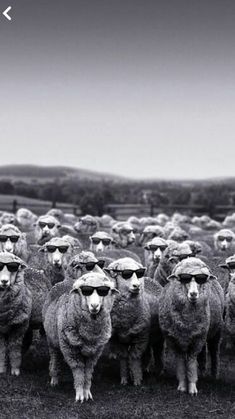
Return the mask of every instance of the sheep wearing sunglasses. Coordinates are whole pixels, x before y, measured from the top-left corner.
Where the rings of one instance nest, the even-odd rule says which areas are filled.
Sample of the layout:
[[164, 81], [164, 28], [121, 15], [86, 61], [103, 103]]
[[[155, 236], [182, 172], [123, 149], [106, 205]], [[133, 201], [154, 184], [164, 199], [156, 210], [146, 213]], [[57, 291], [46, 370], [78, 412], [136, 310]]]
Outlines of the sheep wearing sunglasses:
[[214, 377], [218, 375], [219, 361], [219, 350], [223, 324], [224, 296], [223, 291], [215, 276], [213, 276], [205, 263], [201, 260], [195, 257], [190, 257], [179, 262], [175, 267], [172, 274], [168, 277], [169, 285], [163, 288], [159, 301], [159, 314], [160, 326], [166, 338], [167, 345], [172, 348], [176, 356], [176, 370], [178, 381], [178, 390], [182, 392], [188, 392], [192, 395], [196, 395], [198, 391], [197, 386], [198, 373], [197, 372], [197, 358], [199, 355], [200, 367], [205, 370], [206, 345], [211, 357], [211, 372]]
[[31, 293], [24, 282], [24, 270], [26, 266], [25, 262], [14, 254], [7, 252], [0, 252], [0, 304], [1, 308], [0, 325], [0, 373], [5, 373], [8, 364], [10, 364], [10, 370], [12, 375], [18, 376], [20, 373], [22, 345], [24, 336], [28, 328], [31, 314], [32, 304], [32, 297]]
[[90, 250], [95, 253], [101, 253], [105, 251], [106, 250], [112, 249], [113, 245], [113, 239], [111, 235], [103, 231], [98, 231], [91, 236], [90, 237]]
[[230, 255], [235, 249], [235, 235], [233, 231], [229, 229], [221, 229], [215, 234], [214, 235], [214, 246], [216, 251], [222, 252], [231, 251]]
[[59, 222], [56, 218], [50, 215], [43, 215], [38, 218], [35, 224], [35, 233], [34, 231], [35, 236], [35, 240], [37, 244], [42, 245], [51, 239], [51, 238], [59, 236], [60, 223]]
[[134, 385], [140, 385], [143, 377], [142, 366], [142, 358], [148, 344], [151, 321], [151, 316], [149, 302], [144, 292], [144, 281], [145, 269], [141, 264], [130, 258], [121, 258], [111, 263], [106, 270], [115, 282], [116, 287], [121, 294], [116, 297], [113, 308], [111, 313], [113, 329], [113, 335], [110, 344], [110, 355], [118, 359], [120, 363], [121, 384], [125, 385], [131, 377], [133, 381]]
[[52, 300], [49, 294], [43, 309], [44, 325], [49, 347], [50, 359], [50, 369], [51, 385], [54, 386], [58, 384], [59, 367], [61, 352], [65, 361], [72, 370], [76, 396], [75, 400], [82, 402], [86, 400], [92, 399], [91, 388], [91, 384], [93, 372], [95, 366], [102, 353], [105, 346], [110, 339], [112, 330], [110, 313], [113, 305], [114, 297], [117, 292], [112, 281], [103, 273], [90, 272], [82, 276], [74, 282], [71, 292], [63, 294], [58, 300]]
[[4, 224], [0, 229], [0, 251], [6, 252], [13, 253], [21, 258], [25, 261], [27, 262], [29, 257], [30, 253], [28, 249], [26, 237], [26, 234], [21, 232], [18, 227], [12, 224]]

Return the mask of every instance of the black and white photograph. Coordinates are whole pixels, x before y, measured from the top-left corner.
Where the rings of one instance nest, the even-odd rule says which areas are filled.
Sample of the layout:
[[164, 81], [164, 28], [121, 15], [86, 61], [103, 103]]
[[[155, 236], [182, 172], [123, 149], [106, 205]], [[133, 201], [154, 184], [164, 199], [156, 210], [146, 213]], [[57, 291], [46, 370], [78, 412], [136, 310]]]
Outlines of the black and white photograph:
[[235, 0], [0, 0], [0, 419], [235, 419]]

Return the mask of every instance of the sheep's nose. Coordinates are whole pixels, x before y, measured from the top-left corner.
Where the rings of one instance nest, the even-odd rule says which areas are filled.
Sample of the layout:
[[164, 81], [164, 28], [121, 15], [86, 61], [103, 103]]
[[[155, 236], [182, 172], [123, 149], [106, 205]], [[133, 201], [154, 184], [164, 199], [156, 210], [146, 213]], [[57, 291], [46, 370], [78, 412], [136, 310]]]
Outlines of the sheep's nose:
[[190, 297], [195, 298], [196, 298], [198, 294], [196, 293], [198, 292], [192, 291], [194, 292], [190, 292]]
[[8, 280], [6, 279], [2, 279], [1, 282], [4, 286], [5, 285], [8, 283]]
[[140, 288], [140, 284], [133, 284], [132, 287], [137, 290]]

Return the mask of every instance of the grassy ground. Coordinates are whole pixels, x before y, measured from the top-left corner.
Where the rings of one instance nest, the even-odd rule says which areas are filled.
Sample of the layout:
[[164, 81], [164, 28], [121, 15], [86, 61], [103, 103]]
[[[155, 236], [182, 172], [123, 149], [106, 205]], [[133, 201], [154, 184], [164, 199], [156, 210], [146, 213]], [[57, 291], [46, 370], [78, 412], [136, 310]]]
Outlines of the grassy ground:
[[150, 376], [146, 377], [142, 386], [138, 388], [129, 385], [124, 387], [119, 384], [118, 365], [113, 361], [103, 361], [98, 364], [93, 381], [92, 390], [94, 401], [85, 402], [82, 404], [74, 402], [75, 396], [73, 385], [70, 373], [65, 371], [64, 382], [56, 388], [50, 388], [47, 367], [47, 357], [31, 351], [24, 359], [21, 377], [13, 377], [6, 375], [0, 377], [0, 418], [23, 419], [45, 418], [62, 419], [90, 419], [94, 418], [105, 419], [134, 418], [182, 419], [193, 418], [208, 419], [223, 418], [230, 419], [235, 418], [235, 361], [230, 363], [228, 357], [223, 357], [221, 379], [217, 381], [207, 378], [201, 379], [198, 384], [199, 392], [197, 398], [176, 392], [177, 383], [175, 378], [170, 370], [159, 379]]

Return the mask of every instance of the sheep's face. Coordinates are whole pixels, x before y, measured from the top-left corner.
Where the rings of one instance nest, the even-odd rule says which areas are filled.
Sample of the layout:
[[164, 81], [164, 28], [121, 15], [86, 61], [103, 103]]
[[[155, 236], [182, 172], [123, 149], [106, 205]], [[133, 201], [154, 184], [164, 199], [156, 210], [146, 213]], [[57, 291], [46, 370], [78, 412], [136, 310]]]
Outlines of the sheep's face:
[[16, 219], [15, 215], [10, 213], [4, 212], [1, 217], [1, 223], [2, 225], [7, 224], [15, 224], [16, 220]]
[[146, 263], [153, 263], [158, 264], [162, 258], [163, 254], [166, 249], [168, 245], [166, 241], [160, 237], [156, 237], [146, 243], [145, 247], [144, 245], [145, 251], [145, 257]]
[[0, 229], [0, 251], [13, 253], [21, 258], [25, 252], [27, 248], [27, 244], [26, 237], [25, 233], [23, 233], [15, 226], [11, 224], [5, 224], [7, 225], [3, 225]]
[[154, 225], [150, 225], [145, 227], [141, 235], [139, 240], [139, 244], [144, 245], [149, 241], [156, 237], [160, 237], [163, 238], [164, 236], [164, 232], [162, 227]]
[[133, 227], [128, 223], [117, 223], [119, 224], [113, 226], [113, 233], [115, 240], [118, 244], [119, 245], [124, 248], [134, 243], [136, 238], [135, 236]]
[[81, 300], [82, 308], [88, 309], [91, 315], [96, 316], [102, 309], [110, 312], [113, 302], [113, 296], [117, 291], [114, 287], [113, 282], [106, 276], [102, 273], [98, 273], [92, 272], [84, 275], [79, 279], [75, 281], [73, 287], [72, 292], [77, 292], [81, 295]]
[[205, 299], [205, 292], [208, 288], [209, 280], [214, 278], [211, 274], [207, 266], [199, 259], [192, 257], [181, 262], [177, 264], [174, 270], [173, 275], [171, 275], [169, 279], [172, 279], [176, 281], [188, 300], [192, 304], [196, 304], [200, 297]]
[[104, 261], [100, 260], [98, 260], [92, 252], [88, 251], [82, 251], [82, 252], [73, 257], [70, 262], [68, 266], [68, 273], [73, 279], [78, 278], [83, 275], [91, 271], [99, 274], [103, 274], [103, 270], [102, 269], [104, 265]]
[[93, 234], [97, 231], [98, 227], [98, 223], [94, 216], [87, 215], [85, 216], [80, 218], [78, 222], [74, 225], [74, 230], [79, 233], [92, 235]]
[[121, 294], [124, 293], [124, 294], [129, 293], [133, 296], [137, 296], [143, 288], [143, 280], [145, 273], [146, 269], [140, 264], [131, 258], [122, 258], [115, 261], [110, 264], [106, 270], [116, 282], [116, 285]]
[[3, 290], [8, 288], [15, 283], [20, 271], [27, 266], [25, 264], [20, 258], [8, 252], [1, 252], [0, 255], [0, 290]]
[[214, 235], [214, 241], [215, 249], [222, 251], [226, 251], [233, 247], [234, 245], [235, 239], [235, 235], [231, 230], [223, 229]]
[[39, 217], [36, 223], [35, 232], [37, 243], [41, 245], [48, 241], [52, 238], [58, 236], [59, 234], [60, 223], [58, 221], [55, 217], [44, 215], [46, 216], [43, 216]]
[[97, 231], [97, 232], [93, 234], [90, 238], [90, 250], [97, 253], [101, 253], [106, 250], [111, 249], [112, 249], [113, 238], [107, 233], [102, 231]]
[[41, 247], [40, 251], [44, 251], [48, 261], [48, 262], [56, 268], [61, 269], [62, 267], [66, 269], [68, 262], [71, 257], [72, 253], [72, 248], [71, 244], [67, 241], [65, 239], [56, 237], [57, 238], [53, 238], [47, 242]]

